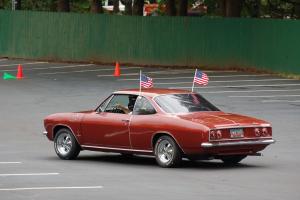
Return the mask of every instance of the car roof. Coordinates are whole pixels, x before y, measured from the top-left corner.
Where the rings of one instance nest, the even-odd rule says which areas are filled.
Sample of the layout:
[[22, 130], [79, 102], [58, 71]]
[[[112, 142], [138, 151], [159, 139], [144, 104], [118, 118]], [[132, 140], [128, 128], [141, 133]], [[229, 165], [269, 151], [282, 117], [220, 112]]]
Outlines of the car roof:
[[[176, 89], [158, 88], [142, 88], [141, 93], [141, 94], [145, 96], [152, 97], [165, 94], [182, 94], [191, 93], [191, 91], [185, 90]], [[134, 89], [125, 89], [114, 92], [114, 94], [128, 94], [139, 95], [140, 93], [140, 89], [138, 88]]]

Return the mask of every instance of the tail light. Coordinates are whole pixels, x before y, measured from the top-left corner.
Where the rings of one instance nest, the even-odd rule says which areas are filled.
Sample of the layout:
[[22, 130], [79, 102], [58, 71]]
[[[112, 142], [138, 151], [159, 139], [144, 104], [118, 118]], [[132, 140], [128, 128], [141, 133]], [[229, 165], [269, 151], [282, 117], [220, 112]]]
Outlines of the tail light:
[[268, 129], [269, 128], [266, 127], [262, 128], [255, 128], [254, 130], [256, 138], [257, 137], [266, 137], [271, 136], [271, 134]]
[[222, 139], [222, 134], [221, 130], [211, 130], [209, 133], [209, 139], [212, 140], [217, 140]]
[[254, 132], [255, 130], [255, 135], [256, 137], [260, 137], [261, 136], [261, 132], [259, 128], [255, 128]]
[[262, 128], [262, 134], [264, 137], [269, 136], [270, 136], [267, 128]]

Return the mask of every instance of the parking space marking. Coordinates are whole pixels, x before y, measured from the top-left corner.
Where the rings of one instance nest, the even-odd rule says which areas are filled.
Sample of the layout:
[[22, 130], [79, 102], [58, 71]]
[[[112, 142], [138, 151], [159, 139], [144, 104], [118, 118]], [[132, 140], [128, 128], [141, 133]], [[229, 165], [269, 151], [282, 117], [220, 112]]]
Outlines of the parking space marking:
[[289, 103], [300, 103], [300, 100], [262, 100], [263, 103], [277, 103], [275, 102], [282, 103], [280, 102]]
[[[244, 82], [260, 82], [277, 81], [296, 81], [292, 79], [256, 79], [254, 80], [233, 80], [217, 81], [210, 81], [208, 82], [221, 83], [227, 83]], [[154, 83], [157, 85], [166, 85], [183, 84], [189, 84], [192, 82], [168, 82], [166, 83]], [[154, 80], [156, 79], [154, 78], [153, 78]]]
[[[270, 87], [287, 86], [300, 86], [300, 84], [294, 83], [296, 84], [279, 84], [263, 85], [237, 85], [223, 86], [225, 85], [217, 86], [211, 86], [199, 87], [195, 87], [195, 89], [201, 89], [218, 88], [233, 88], [250, 87]], [[179, 86], [177, 87], [168, 87], [171, 88], [182, 88], [182, 89], [186, 88], [190, 88], [192, 87], [183, 86]]]
[[282, 97], [299, 97], [300, 95], [266, 95], [258, 96], [260, 95], [256, 95], [254, 96], [229, 96], [227, 97], [236, 98], [267, 98]]
[[[30, 69], [24, 68], [23, 70], [29, 71], [36, 70], [44, 70], [53, 69], [68, 68], [82, 67], [85, 66], [92, 66], [95, 64], [85, 64], [83, 65], [68, 65], [62, 66], [48, 67], [44, 67], [32, 68], [28, 68]], [[8, 70], [0, 70], [1, 71], [17, 71], [17, 69], [10, 69]]]
[[54, 69], [69, 68], [73, 68], [87, 66], [95, 66], [95, 64], [84, 64], [80, 65], [66, 65], [62, 66], [46, 67], [42, 67], [29, 69], [32, 70], [41, 70], [50, 69]]
[[7, 61], [9, 59], [0, 59], [0, 63], [2, 61]]
[[0, 191], [16, 191], [33, 190], [57, 190], [74, 189], [101, 189], [104, 187], [102, 186], [73, 186], [69, 187], [39, 187], [23, 188], [0, 188]]
[[[53, 72], [43, 73], [39, 73], [39, 75], [48, 75], [63, 74], [78, 73], [90, 72], [103, 71], [112, 71], [116, 70], [113, 68], [109, 68], [111, 69], [102, 69], [86, 70], [71, 71], [63, 72]], [[127, 68], [119, 68], [122, 70], [137, 69], [141, 69], [141, 67], [131, 67]]]
[[0, 67], [5, 67], [14, 66], [18, 66], [19, 64], [24, 65], [29, 65], [44, 64], [49, 62], [32, 62], [30, 63], [24, 63], [10, 64], [4, 64], [0, 65]]
[[296, 91], [300, 91], [300, 89], [290, 89], [282, 90], [284, 89], [280, 90], [281, 89], [277, 90], [245, 90], [241, 91], [237, 90], [223, 91], [205, 91], [200, 93], [242, 93], [257, 92], [285, 92]]
[[[163, 75], [167, 74], [168, 75], [173, 74], [171, 75], [178, 74], [191, 74], [191, 76], [194, 72], [194, 70], [190, 71], [186, 70], [164, 70], [160, 71], [156, 70], [157, 71], [143, 71], [143, 73], [148, 74], [156, 74], [161, 75], [159, 74]], [[218, 72], [224, 73], [228, 72], [231, 73], [235, 73], [239, 71], [206, 71], [209, 72], [219, 73]], [[138, 73], [129, 73], [125, 74], [122, 74], [122, 76], [135, 76], [140, 74]], [[101, 75], [97, 75], [97, 77], [112, 77], [115, 75], [103, 75], [99, 74]], [[138, 80], [140, 79], [135, 79]]]
[[24, 173], [22, 174], [0, 174], [0, 177], [17, 176], [45, 176], [54, 175], [58, 175], [61, 173]]
[[22, 162], [0, 162], [0, 164], [22, 164]]
[[[248, 75], [210, 75], [209, 77], [219, 78], [223, 78], [230, 77], [228, 78], [237, 77], [255, 77], [270, 76], [270, 74], [262, 74], [256, 75], [250, 74]], [[183, 77], [160, 77], [154, 78], [152, 79], [159, 80], [165, 80], [182, 79], [193, 79], [193, 77], [191, 76], [187, 77], [187, 76]], [[123, 78], [125, 79], [118, 79], [118, 81], [135, 81], [140, 79], [127, 79]]]
[[[45, 69], [58, 69], [69, 68], [84, 67], [86, 66], [87, 67], [91, 66], [98, 67], [102, 69], [106, 69], [109, 70], [116, 69], [112, 66], [109, 66], [105, 67], [93, 64], [86, 64], [84, 65], [68, 65], [62, 66], [50, 67], [46, 67], [32, 68], [32, 70]], [[123, 66], [119, 68], [122, 70], [125, 69], [142, 68], [140, 67], [129, 67]]]

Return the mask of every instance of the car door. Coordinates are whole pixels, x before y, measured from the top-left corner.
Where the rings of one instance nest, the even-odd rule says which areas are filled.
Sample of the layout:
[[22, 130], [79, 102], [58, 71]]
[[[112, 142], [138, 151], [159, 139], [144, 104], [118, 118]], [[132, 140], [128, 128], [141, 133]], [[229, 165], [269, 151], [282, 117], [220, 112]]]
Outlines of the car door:
[[127, 107], [129, 103], [129, 95], [115, 94], [102, 103], [98, 110], [90, 114], [85, 116], [82, 121], [82, 133], [84, 146], [85, 145], [103, 147], [130, 148], [129, 131], [129, 122], [131, 113], [126, 114], [120, 109], [117, 107], [121, 105]]
[[140, 96], [139, 96], [136, 101], [134, 108], [132, 117], [130, 123], [130, 136], [132, 148], [138, 150], [151, 151], [152, 149], [152, 143], [151, 143], [153, 135], [156, 131], [161, 129], [162, 127], [160, 126], [161, 122], [161, 120], [157, 113], [155, 109], [147, 98]]

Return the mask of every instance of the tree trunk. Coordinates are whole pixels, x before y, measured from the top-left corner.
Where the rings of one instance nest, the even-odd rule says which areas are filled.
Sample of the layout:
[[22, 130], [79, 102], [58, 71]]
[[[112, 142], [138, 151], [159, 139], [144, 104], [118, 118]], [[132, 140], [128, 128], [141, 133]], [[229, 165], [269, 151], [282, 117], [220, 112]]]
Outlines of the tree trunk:
[[143, 10], [144, 4], [144, 0], [134, 0], [133, 11], [133, 15], [136, 15], [143, 16]]
[[3, 9], [4, 7], [4, 0], [0, 0], [0, 9]]
[[113, 13], [119, 13], [120, 12], [119, 7], [119, 0], [113, 0]]
[[178, 15], [183, 16], [187, 16], [188, 4], [188, 0], [179, 0], [179, 11]]
[[15, 5], [15, 9], [17, 10], [21, 10], [21, 0], [15, 0], [16, 4]]
[[89, 0], [90, 2], [90, 12], [95, 13], [103, 13], [102, 1], [100, 0]]
[[226, 13], [225, 0], [218, 0], [217, 6], [218, 4], [217, 9], [217, 14], [224, 17], [226, 16]]
[[241, 12], [244, 1], [245, 0], [225, 0], [225, 17], [239, 17], [241, 16]]
[[132, 15], [132, 0], [122, 0], [124, 1], [121, 0], [121, 1], [125, 6], [125, 15]]
[[166, 0], [166, 15], [171, 16], [175, 16], [176, 14], [175, 0]]
[[56, 0], [51, 0], [50, 5], [50, 11], [53, 11], [51, 12], [57, 11], [57, 4]]
[[296, 17], [298, 19], [300, 19], [300, 4], [296, 4], [294, 8], [294, 15], [295, 15], [297, 16], [293, 16]]
[[60, 12], [69, 12], [70, 10], [70, 4], [69, 0], [58, 0], [57, 5], [57, 10]]

